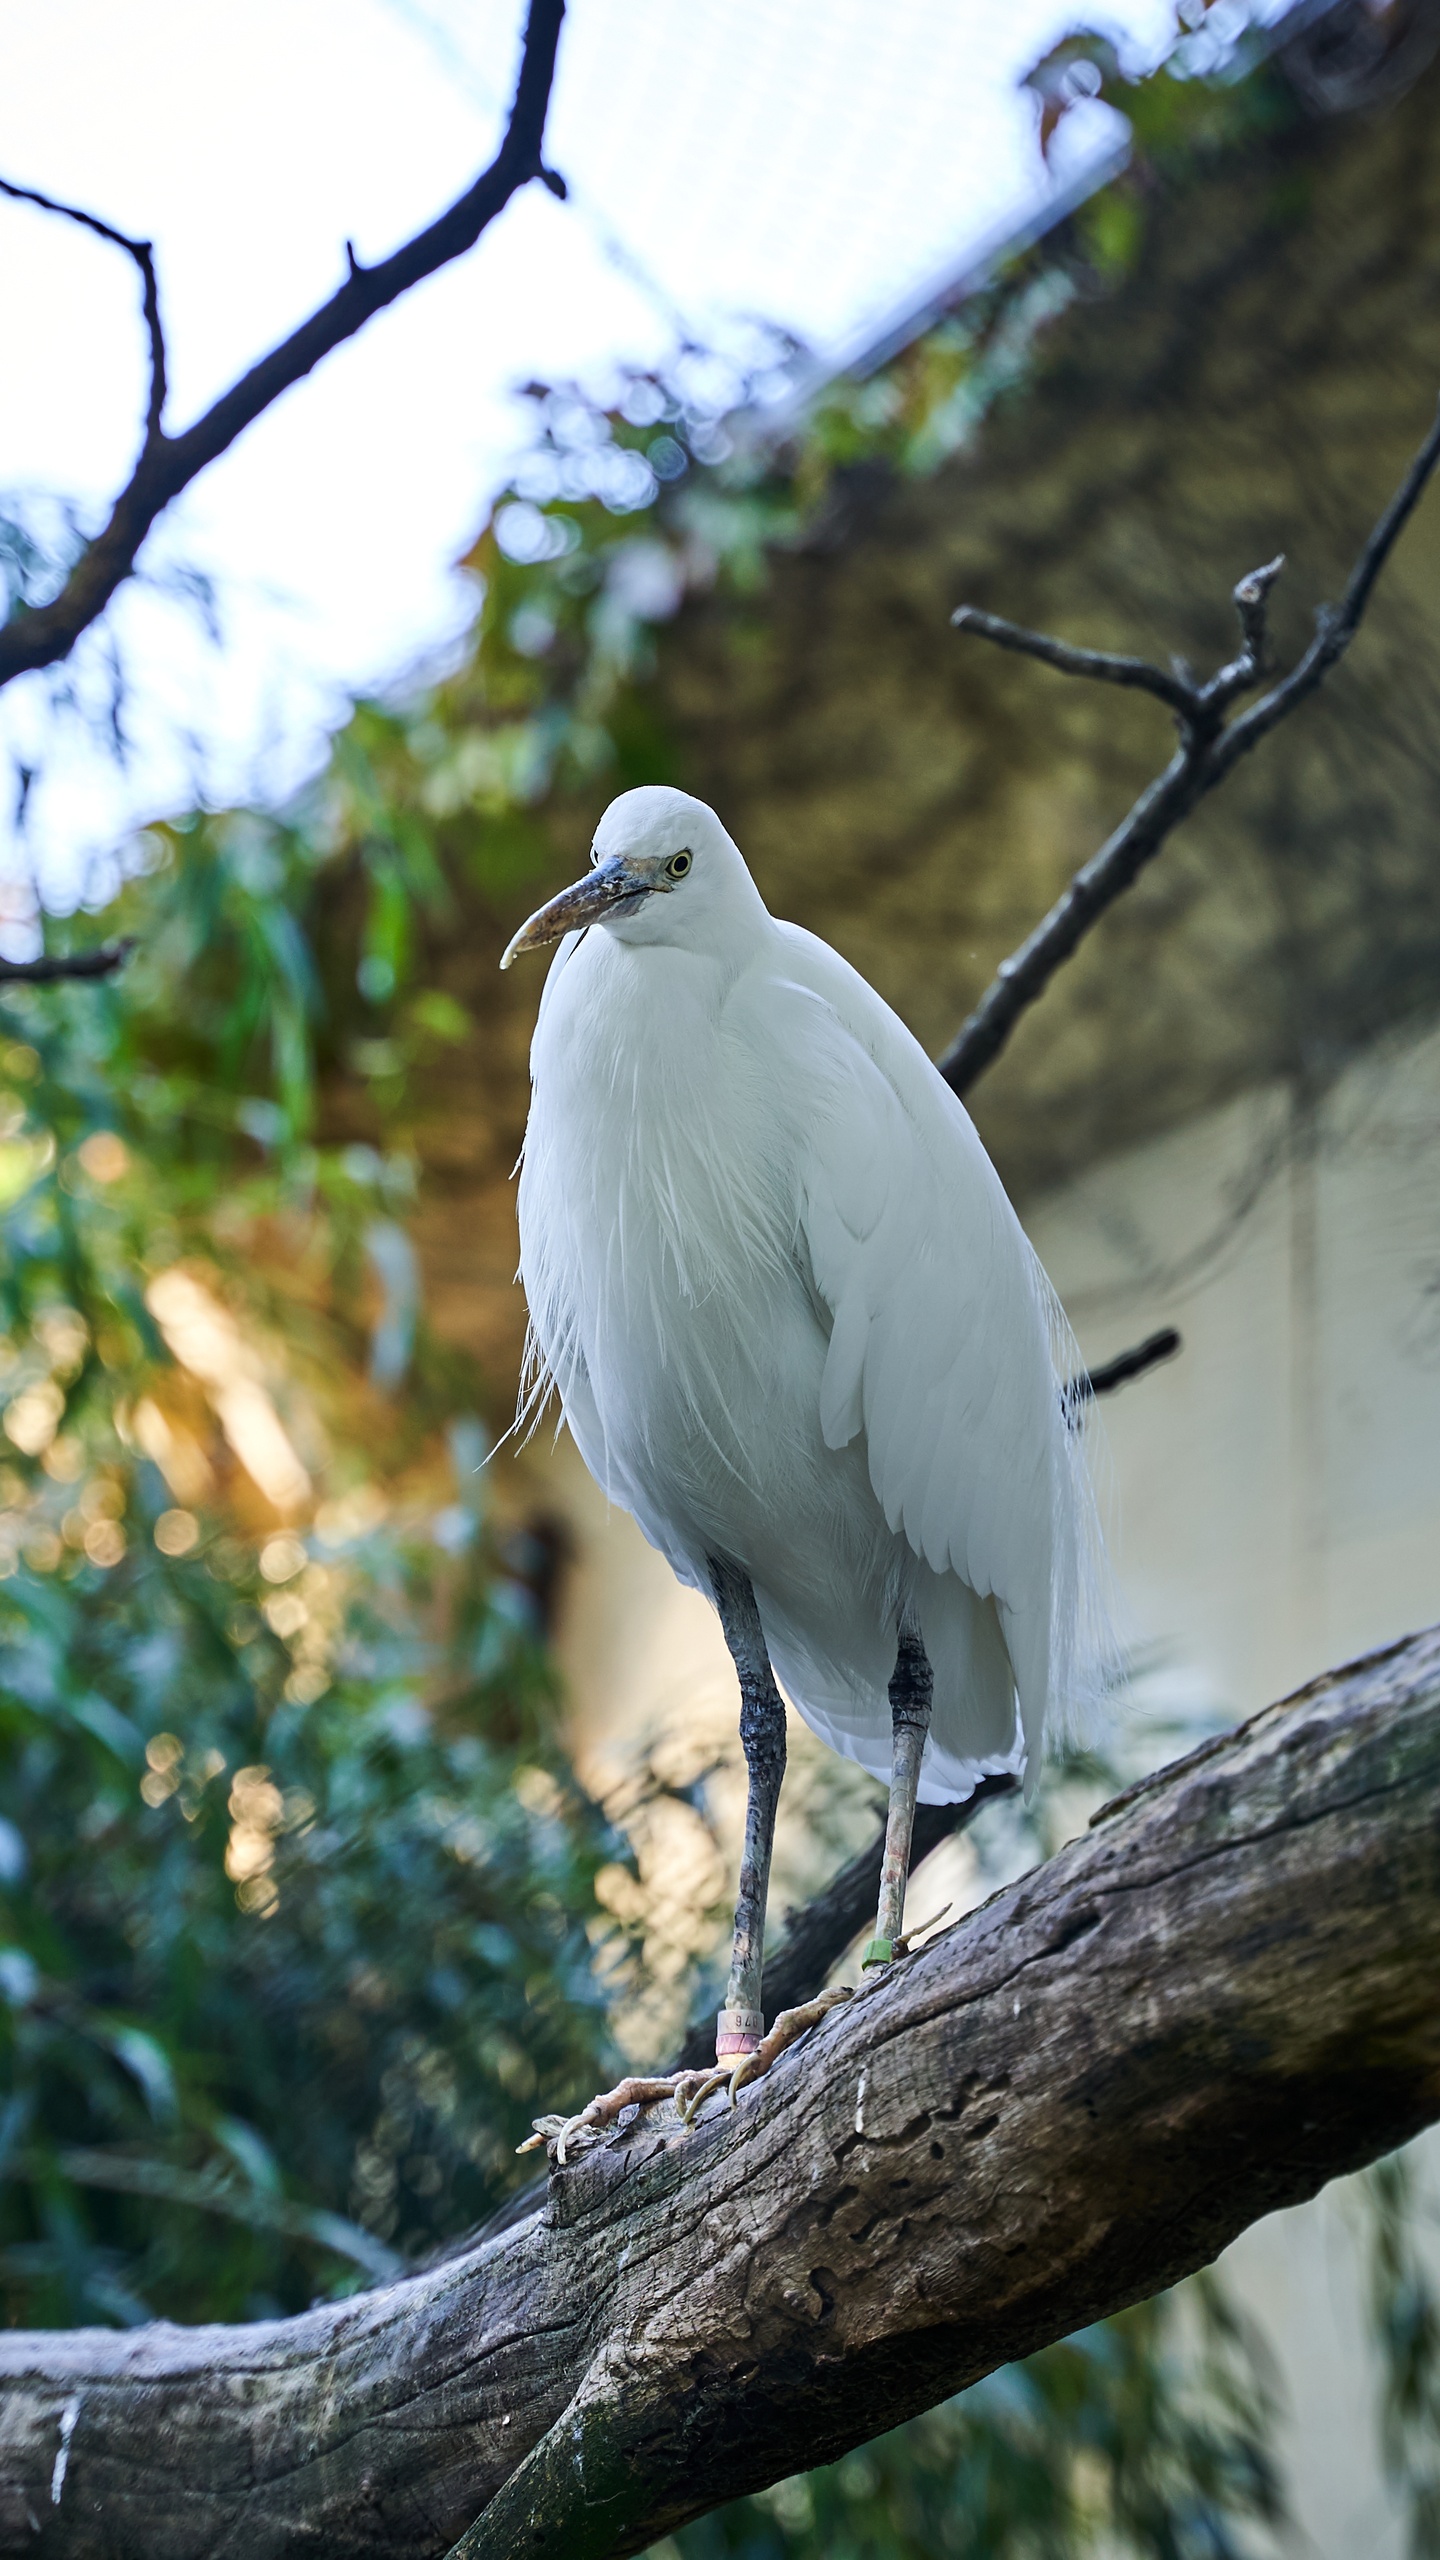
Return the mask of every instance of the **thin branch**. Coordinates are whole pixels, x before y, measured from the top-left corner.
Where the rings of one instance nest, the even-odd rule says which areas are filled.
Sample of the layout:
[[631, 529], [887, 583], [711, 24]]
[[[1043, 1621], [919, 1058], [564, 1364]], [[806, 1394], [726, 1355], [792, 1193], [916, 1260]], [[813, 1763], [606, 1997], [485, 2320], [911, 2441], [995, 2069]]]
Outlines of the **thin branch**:
[[125, 251], [135, 261], [142, 279], [142, 306], [150, 349], [150, 381], [143, 450], [162, 440], [161, 419], [167, 392], [166, 350], [160, 314], [157, 277], [153, 257], [153, 243], [131, 237], [86, 210], [0, 177], [0, 194], [64, 218]]
[[1062, 672], [1150, 692], [1183, 717], [1189, 714], [1196, 700], [1196, 689], [1181, 677], [1141, 658], [1082, 648], [1013, 623], [969, 605], [963, 605], [950, 616], [953, 628], [973, 632], [1002, 648], [1034, 658]]
[[991, 985], [937, 1064], [954, 1091], [963, 1095], [1001, 1051], [1016, 1023], [1099, 919], [1161, 849], [1173, 830], [1251, 750], [1324, 681], [1358, 631], [1380, 572], [1440, 460], [1440, 410], [1398, 489], [1365, 543], [1339, 606], [1320, 608], [1313, 640], [1294, 668], [1248, 709], [1226, 724], [1229, 705], [1266, 676], [1271, 662], [1266, 617], [1269, 592], [1284, 565], [1279, 557], [1241, 579], [1233, 592], [1244, 644], [1241, 653], [1203, 684], [1143, 662], [1086, 651], [961, 607], [954, 624], [1067, 672], [1144, 688], [1167, 702], [1176, 715], [1181, 741], [1169, 764], [1143, 791], [1120, 826], [1081, 870], [1025, 942], [1001, 964]]
[[1419, 501], [1440, 458], [1440, 412], [1391, 501], [1376, 524], [1357, 561], [1339, 608], [1322, 607], [1316, 616], [1316, 635], [1296, 667], [1267, 695], [1232, 725], [1217, 750], [1221, 772], [1226, 772], [1319, 685], [1348, 648], [1362, 620], [1377, 581], [1395, 543]]
[[[376, 265], [363, 268], [351, 258], [344, 281], [333, 295], [228, 389], [196, 422], [177, 437], [160, 433], [153, 387], [146, 438], [129, 481], [116, 500], [107, 523], [78, 557], [60, 593], [44, 606], [16, 611], [0, 629], [0, 687], [18, 675], [63, 660], [132, 571], [142, 543], [161, 512], [285, 391], [408, 289], [469, 250], [522, 186], [543, 174], [543, 140], [565, 0], [530, 0], [520, 71], [506, 131], [495, 158], [466, 192], [433, 222]], [[139, 245], [88, 215], [54, 207], [137, 254]], [[44, 204], [32, 191], [7, 186], [6, 193]]]
[[1063, 1393], [1068, 1408], [1072, 1413], [1093, 1399], [1113, 1392], [1176, 1355], [1182, 1347], [1180, 1333], [1173, 1328], [1163, 1328], [1096, 1369], [1073, 1378]]
[[67, 955], [43, 955], [29, 961], [16, 961], [0, 958], [0, 985], [11, 983], [46, 984], [64, 980], [93, 980], [109, 976], [122, 966], [136, 946], [133, 936], [90, 950]]
[[1285, 566], [1285, 555], [1279, 553], [1271, 561], [1242, 579], [1232, 592], [1241, 622], [1242, 630], [1250, 660], [1263, 672], [1268, 671], [1270, 649], [1266, 620], [1269, 592]]

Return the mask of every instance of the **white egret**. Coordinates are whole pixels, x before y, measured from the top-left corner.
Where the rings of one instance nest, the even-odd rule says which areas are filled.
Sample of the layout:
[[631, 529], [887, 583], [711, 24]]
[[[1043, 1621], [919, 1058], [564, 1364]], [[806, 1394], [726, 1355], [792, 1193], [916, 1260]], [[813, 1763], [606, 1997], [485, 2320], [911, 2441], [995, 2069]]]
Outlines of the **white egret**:
[[598, 827], [589, 875], [542, 907], [515, 936], [501, 962], [559, 940], [535, 1032], [518, 1213], [532, 1344], [523, 1409], [534, 1414], [551, 1384], [590, 1472], [688, 1583], [715, 1604], [739, 1679], [748, 1802], [731, 1966], [716, 2055], [739, 2078], [762, 2041], [761, 1984], [766, 1892], [786, 1743], [782, 1687], [813, 1731], [891, 1785], [879, 1911], [866, 1962], [888, 1962], [900, 1941], [915, 1803], [963, 1800], [986, 1773], [1036, 1770], [1045, 1730], [1077, 1697], [1095, 1602], [1094, 1510], [1057, 1363], [1066, 1337], [1055, 1299], [968, 1115], [899, 1018], [848, 964], [811, 933], [771, 917], [738, 849], [708, 806], [675, 789], [647, 786], [614, 800]]

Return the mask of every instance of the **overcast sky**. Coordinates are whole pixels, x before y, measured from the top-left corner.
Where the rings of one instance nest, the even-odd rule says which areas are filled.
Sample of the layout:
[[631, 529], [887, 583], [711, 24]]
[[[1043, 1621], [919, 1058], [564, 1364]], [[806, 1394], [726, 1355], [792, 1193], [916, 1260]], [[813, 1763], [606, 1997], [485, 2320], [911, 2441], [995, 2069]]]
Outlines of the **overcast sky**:
[[[145, 556], [157, 570], [180, 558], [218, 577], [225, 645], [208, 652], [172, 608], [136, 594], [118, 614], [135, 685], [135, 758], [121, 778], [74, 743], [55, 753], [38, 679], [0, 701], [0, 751], [30, 762], [52, 740], [30, 812], [29, 851], [56, 900], [78, 894], [88, 863], [133, 823], [191, 794], [286, 789], [314, 759], [348, 688], [383, 684], [462, 628], [468, 598], [450, 563], [475, 532], [519, 433], [512, 386], [662, 357], [680, 321], [700, 333], [741, 312], [780, 321], [828, 356], [843, 352], [995, 226], [1023, 217], [1045, 182], [1020, 73], [1078, 18], [1072, 0], [571, 0], [548, 147], [574, 188], [571, 206], [529, 188], [466, 259], [427, 282], [289, 394], [172, 511]], [[347, 235], [364, 259], [381, 255], [461, 189], [493, 148], [515, 64], [521, 10], [511, 0], [166, 0], [2, 0], [5, 74], [0, 94], [0, 173], [81, 203], [156, 244], [172, 361], [169, 424], [180, 426], [339, 281]], [[143, 356], [134, 271], [123, 255], [37, 212], [0, 204], [0, 488], [58, 492], [93, 512], [126, 475], [142, 404]], [[1122, 0], [1079, 16], [1122, 35], [1135, 61], [1156, 59], [1174, 24], [1169, 0]], [[97, 686], [102, 653], [90, 643], [79, 672]], [[1078, 145], [1106, 146], [1104, 109]]]

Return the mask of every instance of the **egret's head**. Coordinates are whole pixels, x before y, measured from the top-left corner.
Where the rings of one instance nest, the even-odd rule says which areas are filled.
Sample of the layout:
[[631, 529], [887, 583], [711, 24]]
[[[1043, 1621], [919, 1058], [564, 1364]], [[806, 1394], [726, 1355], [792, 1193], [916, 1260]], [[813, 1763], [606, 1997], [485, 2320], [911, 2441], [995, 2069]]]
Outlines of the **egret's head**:
[[705, 944], [716, 939], [737, 916], [765, 913], [742, 856], [712, 810], [692, 796], [666, 786], [645, 786], [620, 795], [605, 812], [593, 840], [590, 874], [537, 910], [512, 939], [499, 964], [505, 969], [523, 952], [541, 948], [589, 924], [602, 923], [624, 941]]

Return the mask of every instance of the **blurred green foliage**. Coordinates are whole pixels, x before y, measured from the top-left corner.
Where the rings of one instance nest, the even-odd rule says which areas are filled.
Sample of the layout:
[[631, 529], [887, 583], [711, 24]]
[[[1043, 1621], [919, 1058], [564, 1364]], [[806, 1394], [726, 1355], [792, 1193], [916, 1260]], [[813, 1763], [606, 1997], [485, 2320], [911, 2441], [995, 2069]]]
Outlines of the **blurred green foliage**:
[[[140, 937], [129, 967], [109, 983], [5, 990], [0, 1005], [0, 1387], [6, 1438], [0, 1488], [0, 2299], [8, 2322], [244, 2317], [354, 2287], [482, 2217], [515, 2181], [514, 2145], [541, 2100], [588, 2091], [607, 2058], [604, 1979], [626, 1948], [593, 1899], [597, 1868], [628, 1853], [577, 1787], [560, 1750], [532, 1594], [486, 1529], [480, 1427], [456, 1406], [467, 1382], [394, 1318], [412, 1166], [384, 1145], [317, 1140], [322, 1002], [314, 935], [323, 796], [304, 817], [202, 819], [151, 841], [151, 865], [108, 919]], [[356, 902], [360, 963], [402, 941], [400, 902], [432, 886], [412, 831], [375, 813], [368, 830], [373, 900]], [[456, 1025], [422, 1001], [393, 1008], [379, 1092], [398, 1099], [407, 1057]], [[383, 1347], [394, 1403], [365, 1374]]]
[[[1440, 2560], [1440, 2289], [1433, 2266], [1434, 2200], [1418, 2198], [1415, 2155], [1401, 2152], [1375, 2165], [1363, 2181], [1371, 2324], [1379, 2352], [1381, 2441], [1390, 2480], [1398, 2493], [1405, 2516], [1408, 2560]], [[1424, 2233], [1431, 2239], [1429, 2252], [1420, 2244]]]
[[1262, 2364], [1253, 2345], [1238, 2332], [1213, 2281], [1204, 2281], [1119, 2316], [989, 2377], [966, 2393], [843, 2459], [696, 2522], [651, 2555], [653, 2560], [1073, 2560], [1092, 2551], [1116, 2560], [1237, 2560], [1254, 2546], [1246, 2527], [1279, 2521], [1284, 2510], [1267, 2441], [1272, 2414]]

